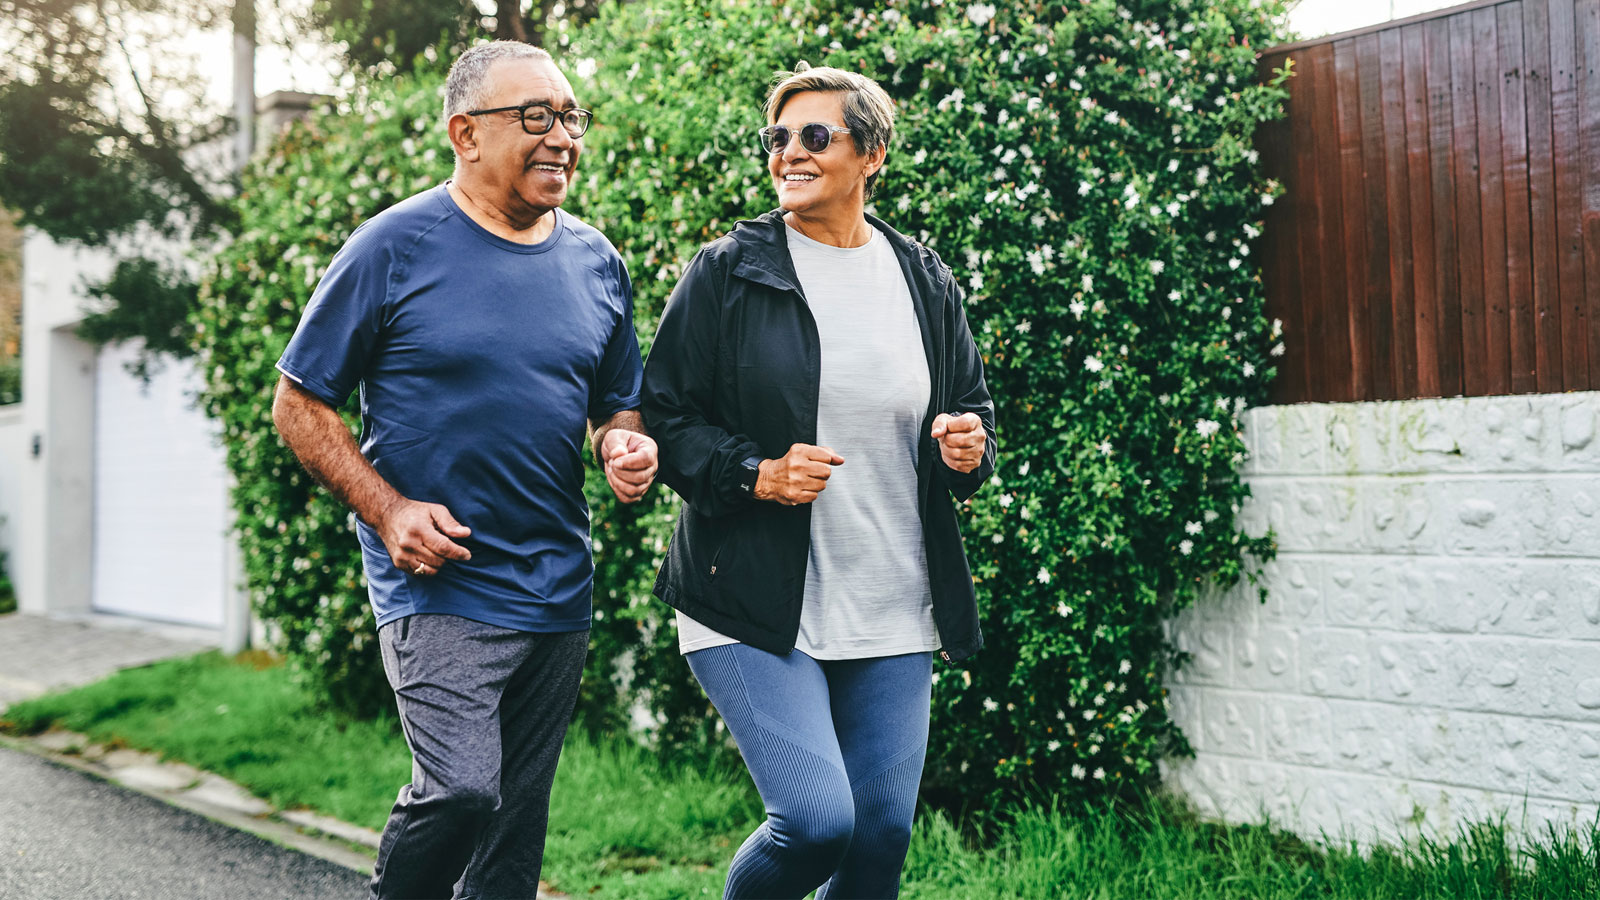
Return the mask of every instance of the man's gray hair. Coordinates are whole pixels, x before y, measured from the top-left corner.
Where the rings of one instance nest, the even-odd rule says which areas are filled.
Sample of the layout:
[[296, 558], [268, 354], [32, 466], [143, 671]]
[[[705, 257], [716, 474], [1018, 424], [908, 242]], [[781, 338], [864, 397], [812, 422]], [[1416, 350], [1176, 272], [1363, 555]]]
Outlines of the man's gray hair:
[[[808, 92], [840, 93], [844, 120], [858, 153], [865, 155], [882, 146], [886, 152], [893, 137], [895, 114], [894, 102], [880, 85], [863, 75], [832, 67], [810, 67], [802, 61], [793, 72], [778, 73], [776, 82], [763, 107], [769, 125], [780, 115], [785, 104], [797, 94]], [[866, 179], [865, 198], [872, 197], [882, 167]]]
[[551, 55], [543, 49], [523, 42], [502, 40], [485, 43], [472, 47], [460, 56], [451, 67], [446, 82], [443, 112], [446, 122], [454, 115], [485, 106], [489, 89], [488, 74], [494, 63], [501, 60], [514, 59], [552, 60]]

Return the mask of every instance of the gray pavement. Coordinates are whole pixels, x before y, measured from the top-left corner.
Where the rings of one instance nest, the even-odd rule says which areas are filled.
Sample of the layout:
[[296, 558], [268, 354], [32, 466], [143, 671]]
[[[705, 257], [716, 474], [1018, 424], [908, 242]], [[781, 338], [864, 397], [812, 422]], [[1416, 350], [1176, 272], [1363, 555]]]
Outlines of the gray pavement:
[[206, 631], [175, 626], [155, 627], [112, 616], [93, 616], [78, 620], [64, 620], [19, 613], [0, 615], [0, 710], [9, 704], [53, 689], [91, 683], [126, 667], [146, 664], [165, 658], [196, 653], [215, 645]]
[[339, 865], [292, 851], [169, 805], [31, 755], [0, 747], [0, 898], [7, 900], [146, 900], [239, 897], [307, 898], [364, 896], [366, 876]]

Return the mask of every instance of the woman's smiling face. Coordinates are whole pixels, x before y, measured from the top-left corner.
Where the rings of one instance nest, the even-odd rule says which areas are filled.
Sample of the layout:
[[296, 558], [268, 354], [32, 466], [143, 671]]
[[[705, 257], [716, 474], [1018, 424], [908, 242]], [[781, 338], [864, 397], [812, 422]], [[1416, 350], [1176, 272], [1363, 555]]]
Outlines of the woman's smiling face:
[[828, 148], [816, 153], [806, 150], [795, 133], [804, 125], [818, 122], [844, 129], [843, 95], [835, 92], [809, 91], [793, 95], [784, 105], [773, 124], [786, 126], [792, 136], [781, 152], [769, 154], [768, 166], [781, 208], [801, 214], [822, 215], [825, 210], [864, 204], [865, 179], [881, 163], [857, 152], [854, 141], [849, 134], [835, 134]]

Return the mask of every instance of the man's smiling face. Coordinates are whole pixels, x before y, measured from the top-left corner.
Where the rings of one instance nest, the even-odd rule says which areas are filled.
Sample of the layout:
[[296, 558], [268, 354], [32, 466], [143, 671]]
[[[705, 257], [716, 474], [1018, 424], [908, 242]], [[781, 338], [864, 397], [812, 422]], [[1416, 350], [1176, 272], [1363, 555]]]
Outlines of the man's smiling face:
[[[509, 210], [525, 209], [543, 212], [558, 207], [565, 199], [582, 150], [582, 138], [573, 138], [558, 120], [543, 135], [526, 134], [516, 110], [479, 116], [475, 129], [479, 152], [478, 165], [482, 178]], [[483, 102], [483, 109], [535, 103], [547, 104], [559, 114], [578, 105], [570, 84], [552, 61], [540, 59], [514, 59], [497, 61], [489, 71], [489, 91]]]

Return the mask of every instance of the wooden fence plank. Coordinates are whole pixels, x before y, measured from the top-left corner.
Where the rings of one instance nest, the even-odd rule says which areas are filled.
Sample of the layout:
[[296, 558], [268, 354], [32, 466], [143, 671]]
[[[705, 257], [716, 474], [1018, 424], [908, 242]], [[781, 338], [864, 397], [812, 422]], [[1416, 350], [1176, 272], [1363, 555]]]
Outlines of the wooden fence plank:
[[1462, 391], [1469, 396], [1479, 396], [1488, 392], [1488, 365], [1485, 315], [1482, 234], [1482, 212], [1479, 195], [1480, 178], [1477, 139], [1477, 115], [1474, 62], [1475, 58], [1471, 15], [1461, 14], [1447, 19], [1450, 30], [1450, 66], [1452, 133], [1451, 147], [1458, 277], [1462, 366]]
[[1561, 317], [1556, 246], [1556, 213], [1552, 125], [1552, 103], [1550, 74], [1550, 28], [1548, 8], [1542, 0], [1524, 0], [1520, 4], [1524, 30], [1524, 58], [1523, 81], [1527, 131], [1527, 156], [1529, 187], [1530, 268], [1533, 288], [1536, 384], [1540, 392], [1559, 392], [1562, 387], [1562, 348], [1560, 332]]
[[1370, 313], [1366, 289], [1369, 263], [1363, 230], [1367, 217], [1363, 190], [1362, 141], [1359, 76], [1355, 40], [1334, 43], [1334, 60], [1342, 242], [1339, 257], [1347, 270], [1345, 279], [1350, 367], [1350, 400], [1372, 400], [1372, 346]]
[[1459, 396], [1462, 392], [1462, 328], [1461, 295], [1458, 276], [1457, 221], [1454, 206], [1453, 167], [1453, 118], [1449, 20], [1438, 17], [1423, 24], [1426, 56], [1428, 142], [1431, 183], [1434, 305], [1437, 316], [1435, 324], [1435, 341], [1437, 349], [1437, 387], [1440, 396]]
[[1589, 382], [1589, 328], [1583, 290], [1584, 275], [1583, 242], [1581, 207], [1583, 186], [1581, 142], [1579, 136], [1577, 93], [1577, 42], [1574, 0], [1548, 0], [1552, 151], [1554, 170], [1554, 235], [1561, 343], [1561, 382], [1564, 390], [1587, 390]]
[[1316, 47], [1295, 54], [1297, 75], [1294, 81], [1294, 110], [1291, 116], [1292, 166], [1288, 171], [1292, 178], [1288, 188], [1298, 229], [1297, 292], [1302, 314], [1300, 351], [1306, 363], [1306, 388], [1314, 395], [1323, 396], [1327, 385], [1324, 348], [1327, 340], [1326, 287], [1322, 282], [1320, 260], [1324, 247], [1323, 221], [1316, 172], [1314, 123], [1318, 106], [1315, 66], [1312, 58]]
[[1318, 350], [1312, 376], [1324, 385], [1322, 394], [1334, 401], [1353, 400], [1346, 282], [1348, 275], [1342, 252], [1343, 226], [1342, 219], [1333, 48], [1330, 43], [1307, 49], [1308, 76], [1313, 86], [1311, 133], [1311, 171], [1314, 180], [1318, 222], [1316, 251], [1317, 267], [1311, 274], [1320, 281], [1318, 325], [1313, 331]]
[[1389, 257], [1391, 297], [1391, 361], [1392, 378], [1397, 397], [1412, 397], [1417, 395], [1417, 349], [1414, 302], [1415, 296], [1414, 267], [1410, 245], [1413, 239], [1408, 177], [1404, 47], [1399, 30], [1379, 32], [1385, 179], [1387, 197], [1388, 231], [1392, 241], [1385, 251]]
[[1424, 25], [1416, 24], [1400, 30], [1404, 96], [1406, 180], [1411, 230], [1409, 242], [1393, 251], [1410, 254], [1412, 275], [1412, 324], [1415, 346], [1415, 396], [1435, 397], [1441, 395], [1440, 373], [1441, 363], [1438, 342], [1440, 310], [1435, 274], [1430, 134], [1428, 122], [1427, 70]]
[[1491, 394], [1511, 393], [1510, 291], [1507, 259], [1505, 198], [1500, 101], [1501, 69], [1499, 59], [1499, 23], [1495, 8], [1484, 8], [1471, 13], [1476, 52], [1474, 60], [1478, 116], [1477, 127], [1482, 218], [1482, 255], [1484, 267], [1486, 359], [1487, 392]]
[[1537, 392], [1535, 312], [1533, 301], [1532, 248], [1529, 201], [1529, 185], [1523, 43], [1523, 21], [1517, 4], [1508, 4], [1495, 8], [1499, 35], [1500, 105], [1508, 293], [1510, 306], [1511, 390], [1515, 393]]
[[1369, 322], [1372, 395], [1374, 399], [1393, 399], [1399, 396], [1393, 363], [1393, 306], [1389, 257], [1390, 240], [1383, 109], [1383, 74], [1379, 33], [1370, 33], [1356, 39], [1359, 79], [1365, 202], [1366, 293]]
[[1584, 247], [1585, 282], [1584, 292], [1589, 342], [1589, 389], [1600, 390], [1600, 0], [1579, 0], [1575, 5], [1575, 29], [1578, 39], [1577, 58], [1579, 123], [1583, 180], [1580, 209]]

